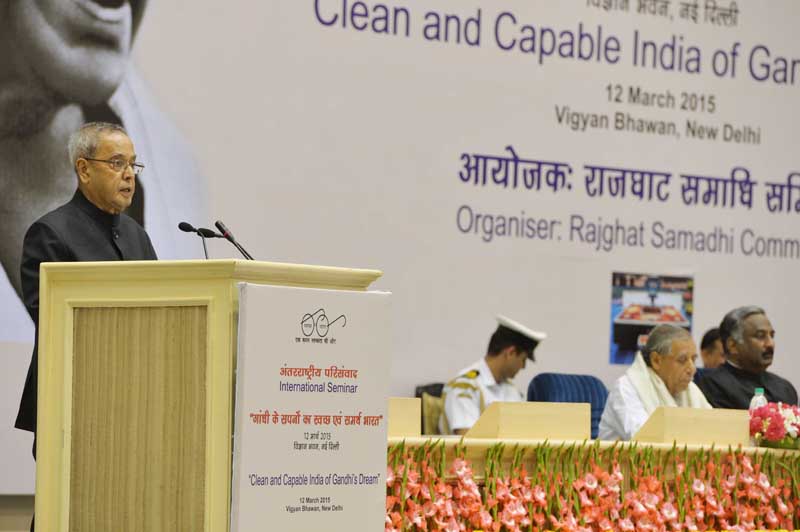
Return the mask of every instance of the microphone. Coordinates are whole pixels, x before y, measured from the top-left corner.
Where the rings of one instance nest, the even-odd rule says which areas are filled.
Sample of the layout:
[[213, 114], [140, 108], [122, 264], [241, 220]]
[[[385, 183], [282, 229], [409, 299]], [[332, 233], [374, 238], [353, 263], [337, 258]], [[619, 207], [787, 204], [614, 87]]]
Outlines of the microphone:
[[234, 243], [235, 239], [230, 231], [220, 219], [215, 222], [215, 226], [219, 229], [223, 236], [225, 238]]
[[200, 237], [202, 241], [205, 258], [208, 259], [208, 253], [206, 244], [205, 239], [207, 238], [222, 237], [210, 229], [200, 228], [196, 228], [187, 222], [181, 222], [177, 225], [179, 229], [184, 232], [196, 233]]
[[224, 238], [222, 235], [210, 229], [204, 228], [197, 228], [196, 231], [200, 236], [207, 238]]
[[233, 244], [246, 259], [251, 260], [255, 260], [236, 240], [233, 235], [230, 231], [221, 220], [216, 220], [215, 225], [219, 230], [221, 232], [223, 237]]
[[185, 232], [192, 232], [196, 233], [200, 236], [206, 238], [224, 238], [224, 236], [210, 229], [199, 227], [201, 228], [196, 228], [190, 224], [186, 222], [181, 222], [177, 225], [179, 229]]

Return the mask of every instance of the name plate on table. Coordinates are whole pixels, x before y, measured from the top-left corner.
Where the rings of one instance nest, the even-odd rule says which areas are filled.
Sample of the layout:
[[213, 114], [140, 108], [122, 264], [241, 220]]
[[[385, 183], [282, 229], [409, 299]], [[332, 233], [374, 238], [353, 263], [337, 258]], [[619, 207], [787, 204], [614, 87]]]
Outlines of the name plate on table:
[[749, 413], [745, 410], [712, 409], [678, 408], [674, 407], [658, 407], [633, 438], [633, 441], [670, 444], [674, 442], [680, 444], [749, 446]]
[[387, 416], [390, 332], [389, 293], [344, 291], [240, 284], [239, 332], [230, 531], [241, 532], [272, 530], [305, 532], [315, 530], [381, 530], [385, 522]]
[[517, 402], [513, 403], [495, 402], [488, 406], [475, 424], [466, 434], [467, 438], [517, 439], [584, 440], [591, 439], [590, 403]]

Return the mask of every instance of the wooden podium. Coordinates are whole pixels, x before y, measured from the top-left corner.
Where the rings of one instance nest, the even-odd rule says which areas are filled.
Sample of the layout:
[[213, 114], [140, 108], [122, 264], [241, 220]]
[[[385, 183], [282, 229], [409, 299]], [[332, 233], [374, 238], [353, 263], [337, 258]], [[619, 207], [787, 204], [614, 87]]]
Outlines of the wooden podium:
[[160, 261], [45, 264], [41, 265], [37, 458], [35, 511], [37, 532], [98, 531], [133, 532], [228, 531], [230, 522], [232, 429], [239, 282], [273, 285], [363, 291], [382, 274], [378, 271], [229, 260]]

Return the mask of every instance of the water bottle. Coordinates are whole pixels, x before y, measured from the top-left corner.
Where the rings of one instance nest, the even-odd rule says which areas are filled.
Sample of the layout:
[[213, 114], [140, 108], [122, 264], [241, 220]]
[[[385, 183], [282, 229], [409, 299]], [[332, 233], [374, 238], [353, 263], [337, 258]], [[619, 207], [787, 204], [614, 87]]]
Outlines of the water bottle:
[[[764, 389], [760, 387], [757, 387], [753, 396], [751, 399], [749, 407], [749, 411], [751, 415], [754, 410], [760, 407], [767, 405], [768, 401], [764, 394]], [[758, 445], [758, 443], [752, 435], [750, 438], [750, 446], [754, 447]]]
[[757, 408], [768, 405], [768, 401], [764, 394], [764, 389], [760, 387], [755, 388], [755, 393], [750, 401], [749, 410], [751, 412]]

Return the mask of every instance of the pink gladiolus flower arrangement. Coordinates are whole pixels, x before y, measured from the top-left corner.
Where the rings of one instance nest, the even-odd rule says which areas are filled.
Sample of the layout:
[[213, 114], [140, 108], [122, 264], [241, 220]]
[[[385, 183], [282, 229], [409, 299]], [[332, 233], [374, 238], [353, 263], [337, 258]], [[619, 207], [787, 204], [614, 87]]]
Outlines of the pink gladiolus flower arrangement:
[[785, 456], [768, 452], [749, 456], [740, 451], [703, 450], [690, 454], [686, 449], [659, 450], [627, 444], [604, 449], [595, 444], [554, 447], [543, 444], [507, 450], [501, 443], [488, 449], [481, 471], [475, 471], [463, 445], [447, 450], [440, 440], [415, 449], [399, 445], [390, 449], [387, 476], [385, 531], [478, 532], [660, 532], [734, 530], [745, 532], [764, 529], [800, 530], [800, 484], [800, 453]]

